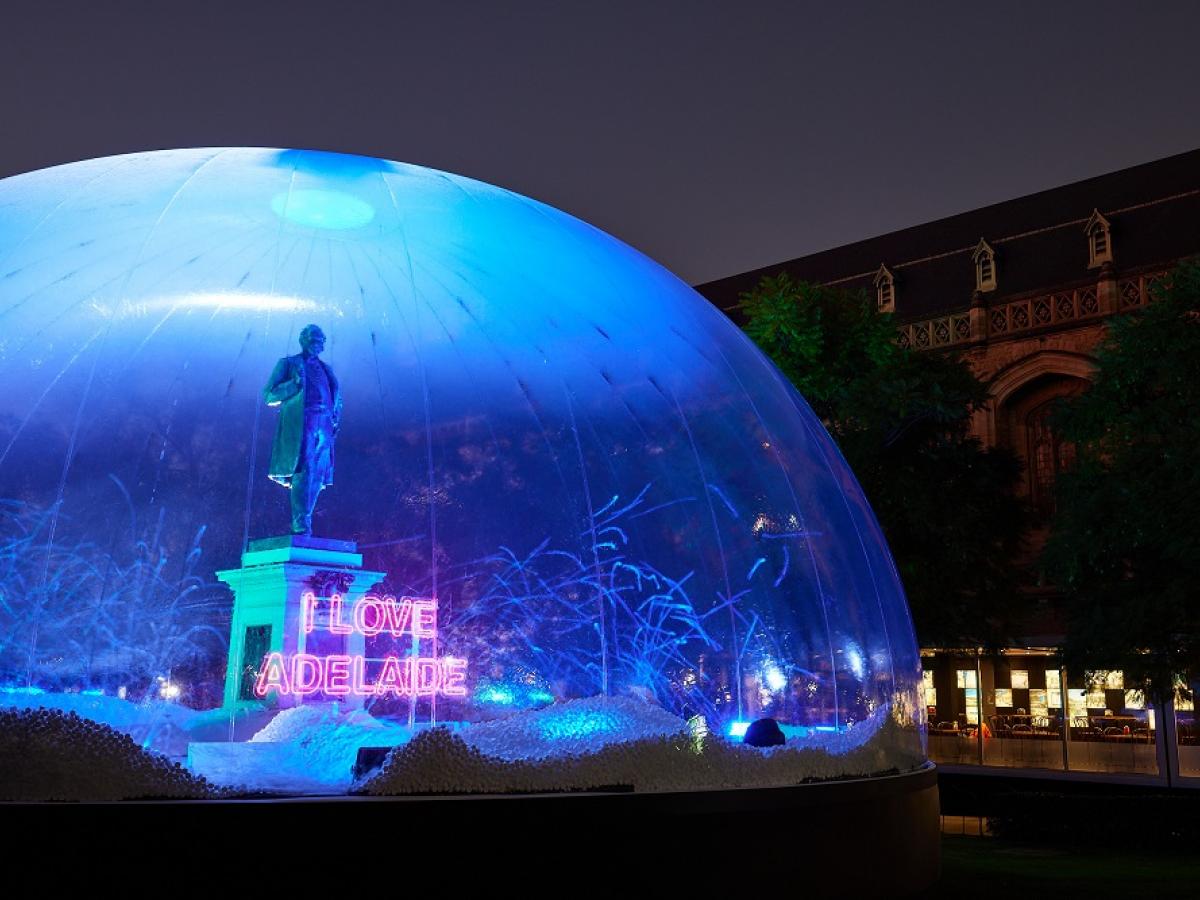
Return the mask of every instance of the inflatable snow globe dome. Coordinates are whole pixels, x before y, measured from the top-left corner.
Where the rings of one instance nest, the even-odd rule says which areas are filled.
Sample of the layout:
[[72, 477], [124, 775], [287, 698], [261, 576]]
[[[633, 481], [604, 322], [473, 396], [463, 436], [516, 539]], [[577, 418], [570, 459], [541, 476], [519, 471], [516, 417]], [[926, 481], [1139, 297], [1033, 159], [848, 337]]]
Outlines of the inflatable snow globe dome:
[[[503, 789], [505, 762], [535, 763], [552, 789], [557, 758], [592, 759], [600, 783], [617, 783], [601, 763], [610, 745], [644, 742], [696, 757], [720, 753], [723, 785], [913, 769], [923, 762], [919, 659], [905, 599], [881, 531], [852, 473], [803, 399], [735, 326], [687, 285], [629, 246], [569, 215], [501, 188], [419, 166], [324, 152], [239, 148], [154, 151], [65, 165], [0, 180], [0, 661], [5, 728], [62, 709], [133, 736], [145, 750], [187, 763], [192, 791], [227, 782], [283, 791], [350, 783], [359, 747], [396, 747], [371, 780], [360, 765], [354, 785], [419, 792], [420, 754], [470, 754], [496, 763], [495, 781], [460, 789]], [[761, 719], [774, 719], [783, 745], [766, 751], [743, 745], [740, 735]], [[639, 788], [693, 787], [683, 766], [637, 775]], [[309, 536], [290, 537], [297, 498], [307, 489], [317, 498]], [[258, 773], [237, 755], [244, 743], [270, 744], [271, 764]], [[311, 323], [324, 332], [324, 348], [299, 343]]]

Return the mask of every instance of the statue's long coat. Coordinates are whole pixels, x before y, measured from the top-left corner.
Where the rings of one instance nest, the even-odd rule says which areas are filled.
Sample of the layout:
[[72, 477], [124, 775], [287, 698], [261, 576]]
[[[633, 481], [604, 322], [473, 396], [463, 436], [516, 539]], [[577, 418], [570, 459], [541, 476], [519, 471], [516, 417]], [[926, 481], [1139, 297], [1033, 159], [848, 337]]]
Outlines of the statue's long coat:
[[[305, 370], [303, 353], [278, 360], [263, 393], [264, 399], [269, 406], [281, 406], [272, 448], [268, 474], [271, 479], [288, 487], [298, 466], [303, 439], [305, 387]], [[330, 367], [318, 359], [325, 370], [333, 403], [332, 418], [335, 430], [339, 425], [342, 406], [339, 384]], [[330, 449], [330, 466], [323, 479], [323, 486], [329, 486], [333, 481], [333, 445]]]

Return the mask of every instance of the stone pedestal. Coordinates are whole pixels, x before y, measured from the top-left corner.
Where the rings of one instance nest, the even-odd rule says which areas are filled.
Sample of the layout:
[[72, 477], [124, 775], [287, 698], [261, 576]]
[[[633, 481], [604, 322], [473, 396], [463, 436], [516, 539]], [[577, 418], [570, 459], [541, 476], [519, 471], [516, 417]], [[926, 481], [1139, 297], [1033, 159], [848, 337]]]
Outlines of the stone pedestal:
[[[235, 594], [223, 704], [228, 710], [267, 705], [293, 706], [302, 701], [292, 696], [257, 698], [252, 689], [264, 656], [271, 651], [288, 655], [306, 652], [307, 637], [302, 624], [302, 595], [312, 592], [319, 601], [338, 593], [348, 608], [382, 579], [386, 573], [364, 570], [355, 542], [295, 535], [288, 535], [251, 541], [239, 568], [216, 572], [217, 578], [228, 585]], [[343, 654], [362, 655], [364, 639], [359, 633], [344, 636]], [[361, 705], [363, 698], [345, 697], [346, 705]]]

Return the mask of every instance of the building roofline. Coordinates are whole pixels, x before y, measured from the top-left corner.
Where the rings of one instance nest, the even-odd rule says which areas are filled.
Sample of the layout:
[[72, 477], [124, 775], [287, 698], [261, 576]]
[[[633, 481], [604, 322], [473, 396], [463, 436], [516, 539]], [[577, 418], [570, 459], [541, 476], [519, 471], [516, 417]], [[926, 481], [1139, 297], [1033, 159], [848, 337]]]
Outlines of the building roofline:
[[[1024, 238], [1075, 226], [1085, 225], [1092, 219], [1092, 215], [1070, 219], [1055, 224], [1000, 237], [990, 238], [986, 242], [989, 246], [1000, 245]], [[899, 269], [956, 255], [973, 254], [981, 245], [978, 243], [943, 252], [888, 264], [890, 269]], [[1105, 215], [1109, 217], [1174, 201], [1200, 195], [1200, 187], [1149, 201], [1107, 211]], [[832, 285], [857, 280], [875, 274], [879, 269], [857, 273], [822, 283]], [[990, 207], [985, 207], [976, 211], [980, 212]], [[939, 223], [947, 220], [935, 220]], [[844, 247], [853, 247], [853, 243]]]
[[[1027, 209], [1031, 210], [1054, 194], [1095, 193], [1104, 189], [1151, 175], [1178, 170], [1182, 172], [1196, 171], [1194, 186], [1181, 190], [1157, 190], [1150, 199], [1098, 211], [1108, 217], [1200, 195], [1200, 148], [1127, 168], [1117, 170], [889, 232], [694, 285], [702, 294], [727, 282], [742, 282], [779, 272], [802, 262], [811, 262], [836, 254], [851, 257], [860, 252], [865, 257], [880, 257], [878, 249], [872, 246], [905, 239], [935, 241], [937, 231], [964, 233], [967, 228], [978, 232], [978, 220], [986, 218], [1001, 220]], [[967, 245], [959, 245], [904, 259], [873, 258], [870, 268], [857, 272], [821, 282], [827, 284], [836, 284], [871, 277], [877, 273], [881, 261], [893, 271], [952, 256], [971, 253], [979, 246], [977, 242]], [[1086, 212], [1065, 218], [1050, 225], [1016, 230], [995, 237], [986, 235], [989, 244], [994, 246], [1061, 229], [1086, 225], [1096, 207], [1094, 203], [1089, 203]]]

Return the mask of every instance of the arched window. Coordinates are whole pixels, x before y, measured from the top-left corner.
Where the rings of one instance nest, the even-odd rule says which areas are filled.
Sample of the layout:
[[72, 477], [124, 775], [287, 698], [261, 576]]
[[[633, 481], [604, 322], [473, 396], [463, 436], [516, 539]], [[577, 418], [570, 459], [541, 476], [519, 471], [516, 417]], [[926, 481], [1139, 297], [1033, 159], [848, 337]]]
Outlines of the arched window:
[[1075, 447], [1073, 443], [1061, 440], [1054, 432], [1049, 421], [1054, 408], [1056, 398], [1033, 409], [1028, 415], [1026, 424], [1027, 454], [1030, 480], [1030, 500], [1039, 517], [1049, 519], [1055, 512], [1055, 486], [1058, 474], [1072, 466], [1075, 459]]
[[997, 278], [995, 256], [994, 249], [982, 238], [973, 253], [976, 272], [976, 290], [983, 292], [995, 290], [997, 286]]

